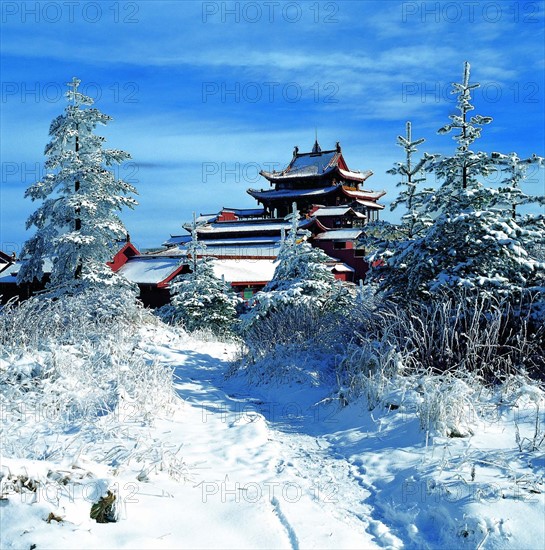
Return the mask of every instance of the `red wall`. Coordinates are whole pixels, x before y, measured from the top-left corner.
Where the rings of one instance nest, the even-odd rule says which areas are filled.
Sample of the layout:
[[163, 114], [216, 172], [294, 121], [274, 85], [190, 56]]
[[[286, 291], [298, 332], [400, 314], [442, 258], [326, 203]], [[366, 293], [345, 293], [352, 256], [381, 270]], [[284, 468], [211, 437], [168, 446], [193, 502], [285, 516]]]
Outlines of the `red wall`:
[[342, 262], [347, 264], [355, 270], [354, 277], [354, 282], [358, 282], [361, 278], [363, 280], [368, 269], [368, 265], [364, 258], [354, 256], [353, 242], [347, 242], [347, 246], [352, 248], [340, 249], [335, 249], [332, 241], [314, 241], [313, 245], [323, 250], [327, 254], [333, 258], [337, 258]]

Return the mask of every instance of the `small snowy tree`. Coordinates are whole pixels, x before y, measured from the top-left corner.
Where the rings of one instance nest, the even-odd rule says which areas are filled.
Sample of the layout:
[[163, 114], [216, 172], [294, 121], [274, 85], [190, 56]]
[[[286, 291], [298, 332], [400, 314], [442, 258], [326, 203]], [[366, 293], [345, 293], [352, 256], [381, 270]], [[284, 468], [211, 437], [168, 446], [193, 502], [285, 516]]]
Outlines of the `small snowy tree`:
[[[504, 177], [501, 182], [499, 192], [496, 201], [496, 207], [504, 210], [510, 208], [513, 220], [517, 218], [517, 207], [530, 204], [545, 205], [545, 195], [531, 195], [524, 193], [521, 187], [521, 183], [527, 179], [527, 174], [529, 166], [542, 167], [544, 164], [544, 159], [534, 154], [530, 157], [526, 159], [520, 159], [516, 153], [504, 154], [493, 152], [491, 157], [495, 162], [497, 167], [501, 170]], [[519, 217], [523, 223], [527, 223], [531, 225], [536, 220], [532, 217]]]
[[397, 278], [399, 270], [405, 268], [404, 264], [398, 264], [397, 260], [411, 241], [420, 236], [434, 223], [426, 209], [426, 205], [433, 193], [433, 188], [420, 189], [419, 185], [427, 180], [423, 176], [426, 165], [435, 157], [426, 153], [418, 160], [413, 161], [413, 155], [418, 151], [417, 147], [426, 141], [422, 138], [413, 140], [411, 122], [406, 122], [406, 136], [397, 136], [397, 144], [405, 150], [405, 162], [396, 162], [393, 168], [386, 172], [390, 174], [398, 175], [401, 179], [396, 186], [404, 188], [392, 203], [391, 211], [404, 204], [407, 211], [402, 215], [400, 224], [393, 224], [384, 221], [374, 222], [367, 225], [363, 236], [362, 243], [368, 251], [370, 264], [376, 266], [368, 272], [368, 280], [382, 280], [384, 285], [389, 284], [384, 280], [391, 277]]
[[392, 203], [391, 211], [404, 204], [407, 211], [402, 215], [400, 229], [407, 239], [411, 240], [421, 235], [432, 225], [433, 221], [427, 212], [425, 206], [433, 192], [432, 188], [419, 189], [419, 185], [426, 181], [424, 171], [427, 165], [434, 157], [426, 153], [418, 160], [413, 161], [413, 155], [418, 151], [417, 147], [425, 142], [424, 138], [412, 140], [412, 126], [410, 120], [406, 124], [406, 136], [397, 136], [397, 143], [404, 149], [406, 157], [404, 162], [396, 162], [393, 168], [387, 171], [388, 174], [401, 176], [401, 179], [396, 186], [404, 188]]
[[336, 280], [327, 264], [331, 260], [321, 249], [312, 247], [307, 240], [309, 232], [305, 230], [301, 231], [299, 227], [301, 217], [294, 202], [293, 213], [285, 218], [291, 220], [291, 228], [287, 236], [283, 238], [282, 246], [277, 259], [278, 264], [272, 279], [255, 297], [250, 312], [244, 316], [245, 324], [250, 325], [254, 322], [272, 313], [278, 312], [288, 307], [305, 307], [325, 312], [339, 310], [352, 304], [352, 300], [348, 292], [341, 282]]
[[49, 287], [62, 293], [97, 284], [123, 283], [121, 276], [116, 276], [106, 264], [115, 252], [117, 242], [126, 237], [127, 232], [117, 214], [125, 207], [133, 208], [137, 203], [130, 195], [136, 193], [135, 187], [116, 177], [108, 168], [131, 158], [128, 153], [115, 149], [103, 149], [104, 138], [93, 134], [98, 124], [105, 125], [112, 119], [95, 108], [82, 108], [93, 104], [93, 100], [77, 91], [81, 80], [74, 78], [68, 85], [70, 89], [66, 94], [69, 103], [64, 113], [53, 120], [49, 132], [51, 140], [45, 149], [47, 173], [44, 178], [27, 189], [25, 196], [42, 203], [27, 221], [27, 229], [34, 226], [37, 232], [25, 243], [23, 250], [23, 263], [18, 276], [18, 283], [43, 279], [44, 260], [49, 259], [53, 262]]
[[236, 295], [228, 283], [214, 275], [212, 259], [204, 257], [206, 246], [198, 241], [197, 225], [194, 219], [192, 227], [192, 239], [188, 246], [188, 252], [191, 259], [191, 272], [179, 275], [172, 283], [171, 290], [172, 319], [176, 322], [181, 324], [190, 332], [202, 329], [207, 329], [218, 335], [225, 335], [232, 331], [237, 319], [237, 306], [242, 303], [242, 299]]

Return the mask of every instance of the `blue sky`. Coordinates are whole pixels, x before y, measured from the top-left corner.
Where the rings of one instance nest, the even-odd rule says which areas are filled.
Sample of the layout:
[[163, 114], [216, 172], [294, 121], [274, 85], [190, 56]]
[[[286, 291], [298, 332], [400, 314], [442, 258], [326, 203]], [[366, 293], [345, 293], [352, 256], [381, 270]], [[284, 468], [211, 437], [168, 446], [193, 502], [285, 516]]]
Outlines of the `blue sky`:
[[[158, 246], [171, 234], [182, 233], [181, 224], [191, 218], [192, 212], [213, 212], [225, 207], [254, 207], [255, 201], [244, 191], [249, 187], [265, 187], [267, 182], [257, 176], [258, 169], [288, 164], [295, 144], [303, 151], [311, 148], [316, 128], [322, 148], [332, 148], [339, 140], [350, 168], [374, 171], [367, 187], [386, 190], [385, 204], [396, 198], [395, 178], [384, 173], [401, 157], [395, 139], [409, 119], [413, 124], [413, 136], [427, 138], [421, 151], [449, 154], [455, 147], [451, 138], [435, 133], [455, 110], [449, 83], [461, 80], [464, 60], [471, 62], [472, 80], [482, 83], [474, 95], [475, 112], [495, 118], [475, 147], [485, 151], [516, 152], [521, 156], [545, 153], [545, 17], [545, 2], [400, 2], [396, 1], [312, 2], [220, 2], [128, 2], [107, 0], [103, 2], [3, 2], [1, 44], [1, 128], [0, 249], [18, 252], [26, 237], [25, 220], [35, 207], [23, 192], [41, 174], [50, 121], [64, 110], [64, 84], [77, 75], [84, 90], [97, 99], [96, 106], [115, 119], [100, 131], [109, 146], [130, 151], [134, 161], [118, 170], [119, 175], [133, 182], [139, 190], [139, 208], [122, 216], [135, 243], [142, 248]], [[532, 173], [526, 188], [545, 194], [543, 173]], [[399, 213], [386, 209], [383, 218], [395, 221]]]

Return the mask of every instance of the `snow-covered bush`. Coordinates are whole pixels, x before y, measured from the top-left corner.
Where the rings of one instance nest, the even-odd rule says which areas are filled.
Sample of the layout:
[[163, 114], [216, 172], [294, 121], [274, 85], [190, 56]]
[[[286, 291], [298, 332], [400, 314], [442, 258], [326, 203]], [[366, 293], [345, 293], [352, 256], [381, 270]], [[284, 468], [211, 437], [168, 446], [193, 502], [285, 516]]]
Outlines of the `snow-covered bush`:
[[2, 410], [2, 433], [3, 453], [7, 456], [38, 459], [62, 453], [62, 449], [49, 441], [46, 436], [57, 433], [68, 433], [82, 445], [97, 439], [103, 439], [129, 418], [135, 422], [148, 422], [157, 414], [169, 407], [173, 397], [172, 372], [148, 357], [141, 347], [141, 330], [159, 328], [157, 320], [135, 302], [134, 293], [105, 293], [83, 290], [76, 297], [65, 294], [57, 298], [42, 296], [33, 297], [19, 305], [10, 304], [0, 312], [0, 406]]
[[536, 375], [543, 374], [544, 361], [540, 349], [542, 334], [529, 332], [527, 322], [507, 300], [464, 294], [454, 295], [450, 292], [439, 296], [430, 303], [414, 302], [403, 308], [385, 308], [380, 311], [381, 320], [378, 326], [380, 331], [397, 350], [403, 353], [405, 362], [412, 370], [423, 369], [430, 372], [462, 371], [481, 374], [489, 380], [496, 380], [507, 374], [526, 370]]
[[197, 330], [209, 330], [219, 336], [224, 336], [232, 332], [237, 318], [237, 306], [243, 301], [234, 293], [229, 284], [215, 276], [210, 260], [203, 259], [198, 262], [197, 270], [181, 275], [171, 284], [171, 303], [173, 310], [173, 318], [175, 323], [180, 324], [189, 332], [193, 332]]
[[341, 282], [336, 280], [327, 264], [330, 259], [321, 249], [312, 247], [307, 241], [308, 232], [299, 232], [300, 215], [294, 202], [293, 213], [288, 217], [292, 223], [289, 233], [283, 240], [273, 279], [253, 298], [250, 311], [242, 316], [242, 332], [247, 333], [254, 324], [261, 322], [269, 316], [278, 316], [277, 324], [283, 317], [288, 324], [291, 313], [299, 308], [303, 308], [324, 314], [345, 310], [353, 304], [353, 298]]
[[253, 298], [249, 312], [241, 316], [240, 332], [244, 340], [243, 350], [237, 365], [255, 380], [266, 381], [302, 380], [307, 374], [314, 382], [329, 373], [336, 353], [341, 352], [343, 343], [350, 340], [353, 330], [347, 323], [347, 312], [355, 307], [355, 296], [341, 282], [337, 281], [327, 265], [329, 258], [322, 250], [313, 247], [306, 241], [307, 233], [298, 231], [300, 218], [295, 204], [293, 214], [287, 217], [292, 222], [289, 234], [283, 240], [273, 279]]
[[[365, 396], [370, 410], [381, 404], [388, 405], [389, 394], [393, 387], [400, 384], [400, 374], [407, 380], [413, 376], [413, 387], [419, 377], [429, 381], [425, 386], [422, 414], [427, 415], [425, 425], [437, 427], [435, 411], [454, 431], [455, 423], [445, 420], [444, 411], [453, 411], [457, 398], [453, 397], [454, 389], [460, 389], [464, 384], [452, 381], [461, 380], [465, 383], [470, 379], [479, 384], [503, 383], [506, 378], [523, 373], [528, 373], [537, 378], [544, 378], [545, 368], [541, 334], [529, 331], [527, 322], [515, 313], [508, 302], [479, 296], [454, 298], [449, 294], [430, 303], [416, 302], [407, 304], [405, 309], [387, 301], [379, 307], [363, 309], [360, 322], [350, 322], [356, 331], [349, 345], [345, 347], [342, 360], [336, 364], [337, 392], [347, 402]], [[450, 406], [448, 400], [454, 400]]]
[[397, 376], [403, 373], [404, 367], [401, 354], [395, 350], [387, 340], [380, 342], [373, 340], [364, 339], [359, 345], [352, 343], [347, 346], [344, 356], [336, 368], [336, 375], [339, 398], [344, 405], [361, 396], [365, 396], [368, 409], [372, 410], [381, 404], [398, 405], [391, 403], [386, 403], [386, 398], [399, 380]]
[[478, 394], [481, 388], [481, 382], [477, 377], [471, 376], [467, 373], [461, 373], [455, 374], [447, 373], [443, 375], [430, 375], [421, 377], [417, 386], [417, 390], [420, 395], [420, 401], [418, 405], [418, 411], [421, 429], [427, 433], [449, 437], [466, 437], [473, 433], [472, 426], [478, 419], [478, 414], [475, 408]]

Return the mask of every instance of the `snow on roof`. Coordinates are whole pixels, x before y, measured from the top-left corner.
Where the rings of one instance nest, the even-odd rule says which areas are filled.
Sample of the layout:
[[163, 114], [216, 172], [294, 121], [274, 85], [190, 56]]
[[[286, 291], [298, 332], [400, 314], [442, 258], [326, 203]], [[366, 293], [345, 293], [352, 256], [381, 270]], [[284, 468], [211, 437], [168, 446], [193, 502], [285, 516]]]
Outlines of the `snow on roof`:
[[265, 212], [264, 208], [243, 209], [235, 208], [228, 208], [224, 207], [221, 211], [231, 212], [239, 217], [245, 217], [262, 216]]
[[336, 206], [331, 207], [320, 207], [312, 214], [317, 217], [322, 216], [340, 216], [344, 215], [352, 209], [348, 206], [342, 207]]
[[327, 216], [345, 216], [348, 212], [352, 212], [356, 217], [362, 218], [366, 218], [365, 215], [355, 211], [349, 206], [334, 206], [330, 207], [321, 207], [316, 210], [312, 215], [316, 217]]
[[339, 187], [333, 186], [328, 186], [328, 187], [313, 189], [305, 189], [295, 190], [291, 189], [279, 190], [262, 190], [248, 189], [247, 192], [254, 197], [267, 198], [284, 198], [314, 196], [319, 196], [328, 194], [337, 191]]
[[13, 265], [13, 264], [9, 262], [5, 262], [1, 260], [0, 261], [0, 273], [5, 270], [8, 266]]
[[355, 272], [355, 270], [351, 267], [344, 263], [337, 263], [331, 268], [338, 272]]
[[157, 284], [165, 280], [175, 271], [179, 268], [182, 262], [180, 257], [151, 256], [141, 256], [132, 257], [120, 268], [118, 272], [127, 278], [131, 282], [143, 284]]
[[204, 256], [224, 257], [226, 256], [249, 257], [268, 258], [277, 256], [280, 249], [280, 242], [276, 243], [252, 244], [234, 244], [236, 243], [227, 244], [207, 245], [206, 249], [199, 253]]
[[263, 244], [271, 244], [280, 243], [281, 239], [280, 236], [273, 235], [271, 236], [260, 236], [240, 237], [220, 239], [209, 239], [205, 241], [199, 241], [207, 247], [214, 246], [225, 246], [230, 245], [234, 246], [254, 244], [258, 245]]
[[[280, 232], [282, 228], [289, 230], [291, 227], [291, 222], [283, 220], [255, 220], [251, 221], [219, 222], [199, 227], [197, 232], [200, 234], [225, 233], [248, 232], [248, 233], [266, 231], [276, 231]], [[311, 223], [311, 220], [304, 219], [299, 222], [299, 227], [305, 227]], [[207, 240], [203, 243], [206, 244]]]
[[[16, 262], [3, 267], [0, 271], [0, 283], [16, 283], [16, 278], [23, 262], [19, 260]], [[51, 258], [45, 258], [43, 264], [43, 270], [44, 274], [50, 274], [52, 270], [53, 264]]]
[[172, 236], [166, 241], [161, 245], [164, 246], [173, 246], [188, 242], [191, 240], [191, 235], [184, 235], [180, 236], [176, 235], [177, 236]]
[[266, 259], [252, 260], [217, 259], [213, 261], [213, 269], [216, 276], [220, 278], [223, 276], [225, 280], [230, 283], [249, 283], [268, 282], [273, 278], [276, 265], [275, 261]]
[[350, 170], [345, 170], [339, 167], [338, 169], [340, 174], [345, 177], [348, 178], [352, 179], [356, 179], [362, 182], [373, 174], [373, 172], [368, 170], [368, 171], [363, 172]]
[[[329, 152], [317, 153], [310, 153], [299, 155], [295, 158], [291, 164], [288, 172], [283, 176], [292, 176], [304, 174], [320, 174], [325, 173], [337, 156], [337, 151], [327, 151]], [[333, 166], [337, 165], [334, 162]]]
[[17, 262], [6, 267], [5, 265], [0, 271], [0, 283], [16, 283], [16, 277], [19, 270], [21, 266], [21, 262]]
[[346, 195], [355, 199], [368, 200], [378, 199], [387, 193], [383, 190], [381, 191], [353, 190], [343, 186], [343, 190]]
[[313, 239], [318, 240], [353, 240], [358, 238], [361, 234], [363, 230], [356, 228], [352, 229], [348, 229], [332, 230], [319, 234]]
[[212, 214], [201, 214], [197, 217], [196, 217], [195, 221], [197, 224], [202, 223], [210, 223], [216, 220], [218, 214], [216, 213]]
[[373, 201], [366, 200], [360, 199], [356, 199], [356, 202], [364, 206], [374, 209], [384, 209], [384, 205], [379, 204]]
[[169, 257], [177, 256], [178, 257], [186, 255], [186, 249], [181, 247], [171, 247], [169, 248], [160, 250], [156, 250], [144, 253], [142, 256], [147, 257], [151, 256], [156, 257], [158, 256]]
[[206, 234], [215, 233], [232, 233], [244, 231], [245, 232], [250, 232], [271, 231], [276, 230], [280, 231], [283, 226], [286, 230], [290, 228], [290, 222], [279, 223], [257, 224], [249, 223], [237, 224], [238, 223], [229, 224], [228, 222], [218, 223], [218, 224], [203, 226], [198, 228], [198, 233]]

